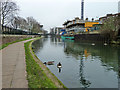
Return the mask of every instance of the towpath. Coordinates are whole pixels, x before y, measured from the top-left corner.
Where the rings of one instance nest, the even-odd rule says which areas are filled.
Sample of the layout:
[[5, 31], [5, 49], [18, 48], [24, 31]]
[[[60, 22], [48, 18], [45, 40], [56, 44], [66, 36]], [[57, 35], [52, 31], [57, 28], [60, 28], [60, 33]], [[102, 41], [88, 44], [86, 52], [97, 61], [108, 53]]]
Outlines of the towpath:
[[29, 41], [34, 39], [29, 39], [31, 40], [27, 40], [25, 41], [19, 42], [12, 44], [5, 48], [1, 50], [0, 49], [0, 54], [2, 57], [1, 61], [2, 63], [2, 73], [0, 73], [0, 77], [2, 74], [2, 84], [1, 82], [2, 88], [28, 88], [28, 81], [26, 79], [26, 74], [27, 76], [26, 69], [25, 54], [24, 43]]

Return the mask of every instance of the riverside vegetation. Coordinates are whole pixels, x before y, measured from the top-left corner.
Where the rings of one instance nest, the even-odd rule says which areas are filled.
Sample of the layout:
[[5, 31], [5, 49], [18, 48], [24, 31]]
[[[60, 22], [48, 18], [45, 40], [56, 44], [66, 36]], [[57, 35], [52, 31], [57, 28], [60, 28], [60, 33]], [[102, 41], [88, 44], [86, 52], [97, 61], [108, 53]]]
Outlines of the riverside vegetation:
[[[39, 65], [34, 59], [31, 53], [30, 49], [30, 47], [31, 49], [30, 44], [32, 41], [30, 41], [24, 44], [26, 57], [26, 66], [27, 76], [28, 84], [29, 88], [58, 88], [58, 86], [54, 84], [57, 82], [54, 82], [50, 79], [46, 73], [45, 69], [43, 72], [43, 70]], [[59, 84], [64, 88], [67, 88], [56, 78], [54, 79], [58, 80]], [[51, 72], [50, 74], [54, 76]], [[48, 68], [47, 69], [48, 71]]]

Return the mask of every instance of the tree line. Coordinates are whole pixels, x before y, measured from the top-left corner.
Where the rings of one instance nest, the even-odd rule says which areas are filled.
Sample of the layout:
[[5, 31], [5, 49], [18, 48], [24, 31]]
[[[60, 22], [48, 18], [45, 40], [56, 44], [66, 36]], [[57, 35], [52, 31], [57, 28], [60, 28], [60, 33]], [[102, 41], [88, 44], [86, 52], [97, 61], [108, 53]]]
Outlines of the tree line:
[[0, 24], [2, 30], [2, 26], [7, 26], [15, 29], [28, 30], [29, 32], [38, 33], [44, 32], [43, 31], [43, 25], [40, 24], [37, 20], [30, 16], [30, 17], [25, 18], [21, 17], [18, 15], [19, 11], [20, 10], [18, 4], [17, 6], [16, 2], [14, 2], [11, 0], [0, 0], [0, 19], [1, 23]]
[[111, 40], [118, 40], [116, 39], [120, 37], [120, 15], [119, 12], [117, 16], [111, 16], [106, 19], [103, 23], [102, 27], [101, 28], [101, 32], [100, 30], [101, 34], [107, 35], [105, 36], [109, 35]]

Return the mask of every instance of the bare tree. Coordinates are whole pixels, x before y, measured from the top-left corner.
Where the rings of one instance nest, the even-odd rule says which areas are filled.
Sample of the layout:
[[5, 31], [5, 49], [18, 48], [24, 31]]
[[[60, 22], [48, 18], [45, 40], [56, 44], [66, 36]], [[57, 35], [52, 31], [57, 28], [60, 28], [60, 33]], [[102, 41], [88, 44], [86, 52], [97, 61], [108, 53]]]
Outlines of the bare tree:
[[40, 23], [36, 21], [33, 17], [28, 17], [25, 19], [22, 17], [18, 16], [14, 16], [11, 22], [12, 27], [16, 29], [29, 30], [29, 32], [31, 32], [38, 33], [42, 31], [41, 29], [43, 26], [44, 25], [40, 25]]
[[22, 29], [27, 29], [28, 25], [27, 20], [25, 18], [19, 17], [20, 27]]
[[18, 7], [15, 2], [13, 2], [10, 0], [2, 0], [1, 2], [0, 0], [1, 5], [0, 9], [1, 15], [1, 23], [2, 25], [6, 25], [6, 24], [10, 23], [10, 19], [11, 20], [10, 18], [14, 15], [17, 14], [18, 9], [19, 11]]
[[40, 24], [40, 23], [36, 21], [33, 17], [27, 17], [27, 22], [29, 26], [29, 30], [32, 32], [33, 32], [37, 33], [42, 32], [41, 27], [43, 26], [41, 25]]
[[17, 29], [18, 29], [18, 28], [23, 30], [24, 29], [28, 29], [28, 25], [27, 20], [22, 17], [18, 16], [15, 16], [12, 20], [12, 27], [13, 27]]
[[19, 9], [16, 3], [10, 0], [0, 0], [0, 17], [1, 21], [0, 19], [1, 23], [2, 26], [8, 25], [6, 26], [11, 26], [16, 29], [19, 29], [17, 28], [24, 30], [25, 29], [26, 30], [30, 30], [31, 32], [38, 33], [42, 31], [41, 28], [42, 27], [44, 26], [40, 25], [40, 23], [36, 21], [33, 17], [29, 17], [26, 19], [23, 18], [15, 15], [17, 15], [17, 12]]
[[17, 16], [14, 16], [11, 21], [11, 27], [15, 28], [16, 29], [20, 28], [21, 21], [20, 23], [21, 20], [21, 17]]

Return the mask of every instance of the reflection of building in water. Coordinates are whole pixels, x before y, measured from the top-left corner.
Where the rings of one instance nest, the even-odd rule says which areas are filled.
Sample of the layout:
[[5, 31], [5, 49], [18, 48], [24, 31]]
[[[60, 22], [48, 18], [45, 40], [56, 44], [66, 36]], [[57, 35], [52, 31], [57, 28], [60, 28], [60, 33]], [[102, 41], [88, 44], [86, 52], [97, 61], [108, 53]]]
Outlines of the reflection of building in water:
[[50, 43], [51, 45], [55, 45], [64, 46], [64, 43], [63, 43], [61, 38], [57, 37], [51, 37], [50, 39]]
[[79, 59], [79, 55], [81, 55], [81, 54], [85, 56], [87, 60], [88, 56], [92, 55], [88, 52], [88, 50], [80, 47], [74, 43], [68, 43], [70, 42], [66, 43], [66, 46], [64, 50], [66, 54], [72, 54], [72, 56], [76, 58], [78, 61]]
[[90, 54], [90, 52], [89, 54], [86, 48], [84, 51], [85, 58], [86, 57], [87, 58]]
[[50, 34], [55, 35], [60, 35], [61, 31], [64, 27], [55, 27], [50, 29]]
[[[83, 48], [77, 47], [76, 46], [74, 43], [68, 43], [65, 45], [64, 52], [67, 54], [72, 54], [72, 56], [76, 58], [78, 60], [80, 60], [80, 69], [79, 73], [80, 79], [80, 84], [81, 84], [83, 88], [88, 88], [90, 85], [91, 84], [89, 80], [86, 80], [84, 73], [84, 64], [83, 55], [84, 53], [86, 58], [87, 57], [91, 54], [87, 52], [87, 49], [84, 50]], [[80, 56], [81, 59], [79, 59]]]
[[50, 41], [54, 43], [61, 42], [62, 42], [62, 39], [60, 38], [55, 37], [51, 37], [50, 40]]
[[[83, 43], [67, 42], [65, 42], [64, 52], [68, 55], [66, 56], [72, 56], [76, 58], [78, 60], [80, 60], [80, 69], [79, 73], [80, 81], [81, 85], [86, 88], [90, 86], [91, 83], [87, 79], [85, 76], [84, 71], [84, 62], [86, 63], [88, 63], [84, 61], [86, 58], [87, 62], [89, 60], [93, 62], [97, 60], [100, 60], [101, 66], [107, 71], [116, 71], [114, 72], [118, 73], [118, 60], [120, 60], [120, 48], [118, 47], [105, 46], [102, 44], [101, 46], [100, 44], [93, 46], [92, 45], [87, 43], [88, 44]], [[119, 72], [119, 78], [120, 76], [120, 70]], [[119, 68], [120, 66], [120, 61], [119, 63]], [[120, 85], [120, 80], [119, 83]]]
[[82, 84], [84, 88], [88, 88], [90, 85], [91, 84], [89, 80], [86, 80], [84, 73], [84, 63], [82, 55], [81, 54], [80, 67], [80, 73], [79, 71], [80, 79], [80, 84]]
[[91, 46], [91, 43], [90, 45], [88, 44], [83, 44], [85, 43], [79, 44], [81, 43], [66, 42], [65, 44], [66, 48], [65, 46], [64, 51], [67, 55], [72, 55], [74, 57], [78, 60], [79, 60], [79, 56], [82, 55], [83, 55], [87, 58], [84, 59], [89, 60], [91, 59], [94, 60], [94, 58], [100, 58], [102, 66], [106, 68], [106, 70], [113, 70], [117, 72], [118, 72], [118, 59], [117, 57], [119, 56], [117, 51], [118, 51], [119, 46], [118, 48], [117, 48], [109, 46], [106, 46], [106, 47], [103, 45], [98, 44], [98, 46], [96, 43], [96, 46]]
[[[68, 54], [72, 54], [72, 56], [76, 58], [78, 60], [80, 60], [80, 65], [79, 75], [80, 79], [79, 77], [80, 81], [80, 85], [81, 84], [83, 88], [85, 88], [89, 87], [91, 83], [90, 82], [90, 81], [85, 78], [84, 71], [84, 57], [83, 59], [84, 55], [86, 58], [91, 54], [89, 53], [88, 52], [86, 48], [84, 51], [84, 48], [79, 47], [74, 43], [68, 43], [70, 42], [66, 43], [64, 50], [65, 53]], [[80, 59], [80, 58], [81, 58], [82, 59]]]

